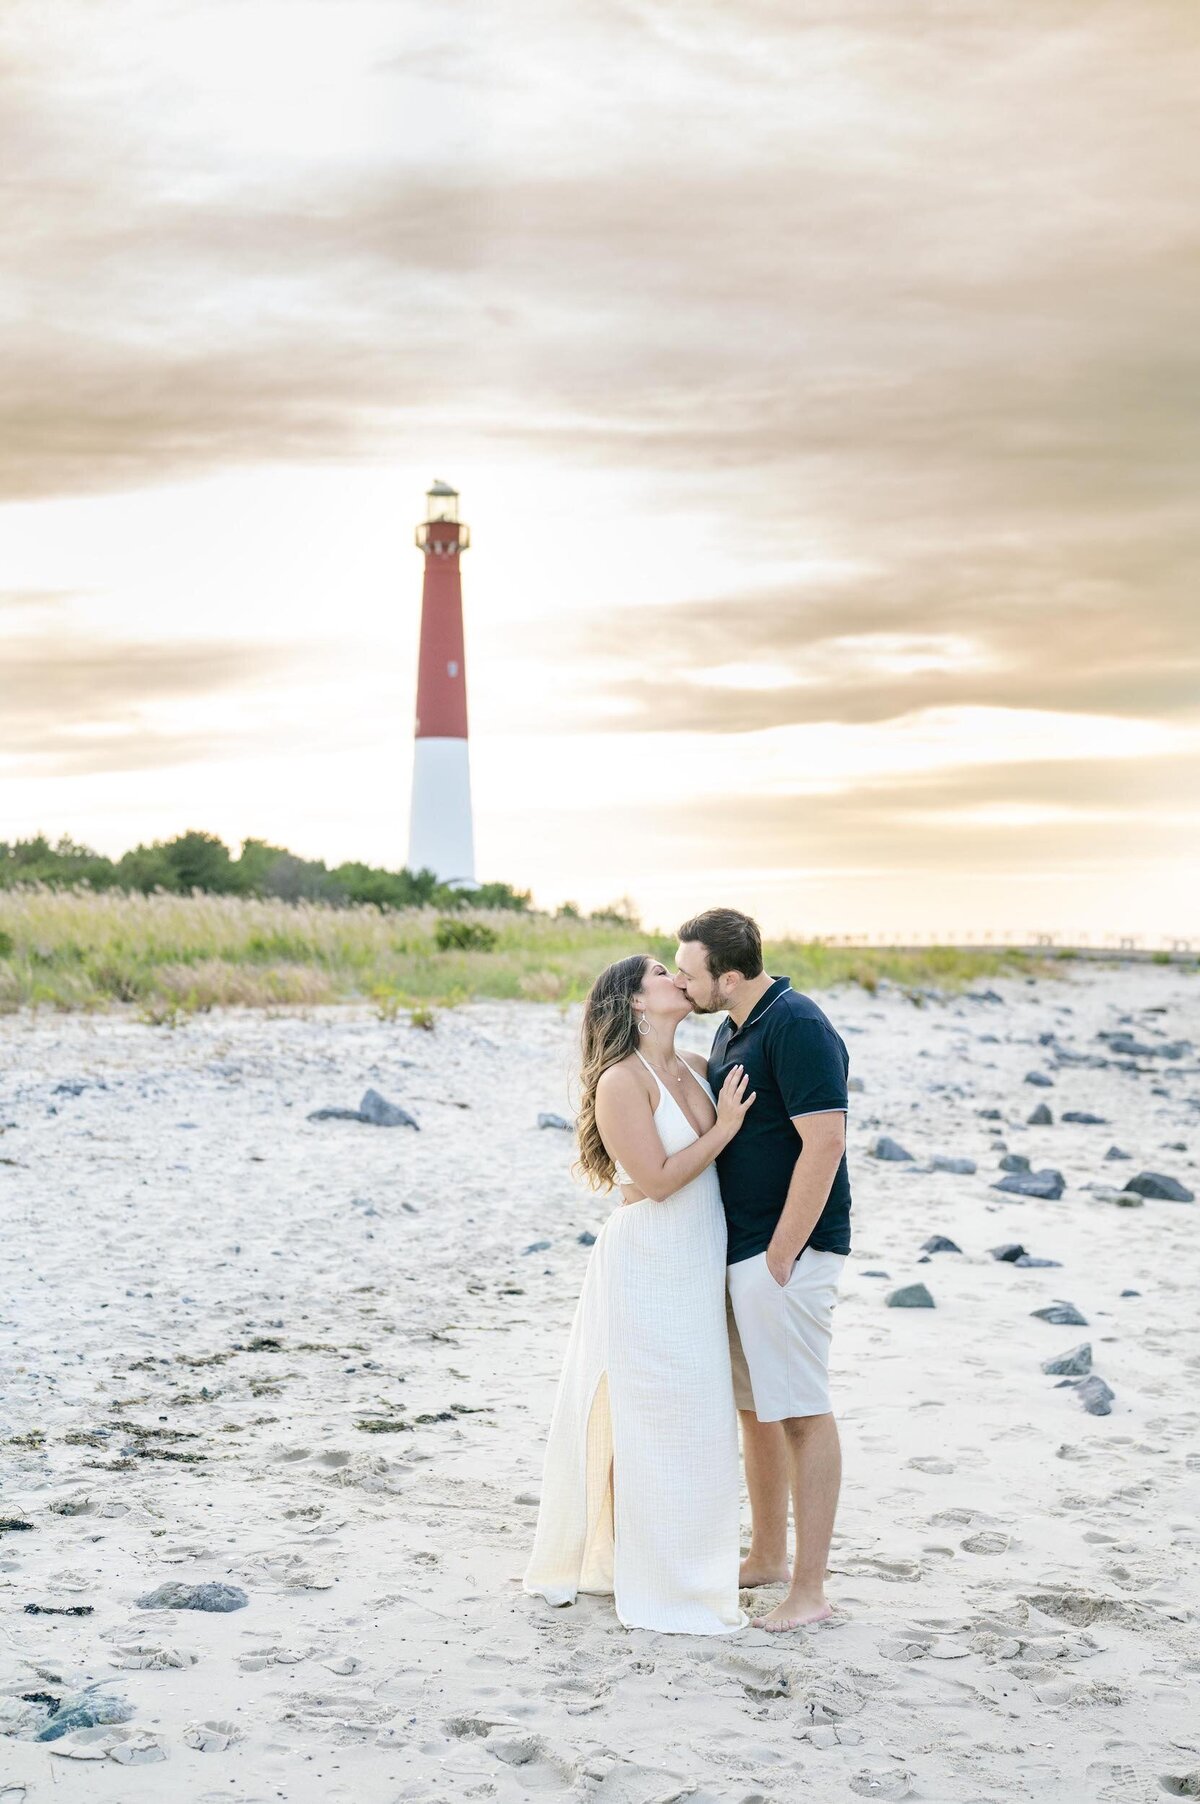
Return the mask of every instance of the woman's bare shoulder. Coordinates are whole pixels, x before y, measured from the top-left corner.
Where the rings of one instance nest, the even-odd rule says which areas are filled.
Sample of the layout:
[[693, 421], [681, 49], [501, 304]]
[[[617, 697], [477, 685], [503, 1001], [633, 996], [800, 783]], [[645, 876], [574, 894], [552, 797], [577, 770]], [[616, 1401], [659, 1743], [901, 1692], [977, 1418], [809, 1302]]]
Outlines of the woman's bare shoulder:
[[633, 1054], [606, 1068], [596, 1082], [596, 1096], [627, 1097], [644, 1092], [645, 1088], [639, 1063]]

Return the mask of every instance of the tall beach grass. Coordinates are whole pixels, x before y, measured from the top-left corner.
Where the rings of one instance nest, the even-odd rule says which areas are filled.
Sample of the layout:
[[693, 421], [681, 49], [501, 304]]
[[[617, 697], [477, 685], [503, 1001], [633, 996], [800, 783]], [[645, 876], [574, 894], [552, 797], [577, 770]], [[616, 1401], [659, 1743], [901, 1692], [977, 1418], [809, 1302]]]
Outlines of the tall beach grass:
[[[603, 965], [641, 947], [667, 960], [675, 952], [675, 937], [609, 922], [502, 910], [467, 912], [455, 920], [476, 920], [495, 937], [487, 949], [439, 945], [437, 910], [387, 910], [194, 893], [190, 896], [62, 889], [31, 885], [0, 891], [0, 1009], [29, 1006], [71, 1010], [126, 1008], [157, 1020], [216, 1006], [291, 1007], [366, 1000], [382, 1013], [489, 998], [566, 1002], [581, 999]], [[788, 974], [799, 989], [822, 989], [848, 980], [871, 988], [884, 978], [903, 987], [951, 989], [1030, 966], [1020, 953], [945, 948], [893, 951], [789, 940], [767, 943], [767, 969]]]

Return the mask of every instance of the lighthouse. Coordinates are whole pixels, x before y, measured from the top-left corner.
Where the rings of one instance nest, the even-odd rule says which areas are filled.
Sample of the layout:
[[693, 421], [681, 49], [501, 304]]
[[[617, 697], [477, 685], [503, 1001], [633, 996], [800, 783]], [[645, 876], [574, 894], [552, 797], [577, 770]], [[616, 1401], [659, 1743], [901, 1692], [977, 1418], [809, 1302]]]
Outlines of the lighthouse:
[[425, 557], [419, 655], [408, 869], [431, 869], [442, 882], [471, 888], [475, 883], [460, 556], [469, 544], [469, 529], [458, 521], [458, 493], [448, 485], [436, 480], [426, 494], [426, 518], [416, 529], [416, 544]]

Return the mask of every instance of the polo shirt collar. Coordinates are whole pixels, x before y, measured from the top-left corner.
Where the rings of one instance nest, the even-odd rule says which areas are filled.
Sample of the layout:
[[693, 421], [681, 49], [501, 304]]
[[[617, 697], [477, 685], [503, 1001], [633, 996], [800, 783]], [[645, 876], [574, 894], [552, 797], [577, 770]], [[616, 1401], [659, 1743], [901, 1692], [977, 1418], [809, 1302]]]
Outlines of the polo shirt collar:
[[790, 978], [785, 976], [773, 978], [771, 985], [755, 1005], [750, 1014], [740, 1027], [734, 1023], [732, 1017], [728, 1017], [731, 1030], [730, 1037], [745, 1030], [754, 1024], [783, 993], [791, 988]]

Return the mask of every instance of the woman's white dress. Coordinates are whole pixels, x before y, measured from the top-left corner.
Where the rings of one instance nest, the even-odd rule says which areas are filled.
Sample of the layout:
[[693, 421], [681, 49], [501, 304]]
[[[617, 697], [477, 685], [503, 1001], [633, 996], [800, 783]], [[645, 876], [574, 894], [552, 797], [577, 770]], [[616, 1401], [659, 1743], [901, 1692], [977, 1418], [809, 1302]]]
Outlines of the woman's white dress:
[[[537, 1529], [523, 1588], [555, 1605], [574, 1603], [578, 1592], [612, 1594], [617, 1617], [626, 1627], [705, 1635], [734, 1633], [748, 1621], [738, 1602], [740, 1480], [737, 1430], [726, 1322], [726, 1227], [715, 1164], [663, 1201], [647, 1199], [613, 1208], [592, 1248], [565, 1355], [550, 1424]], [[681, 1108], [660, 1082], [655, 1122], [665, 1153], [679, 1152], [698, 1137]], [[710, 1086], [693, 1072], [714, 1103]]]

